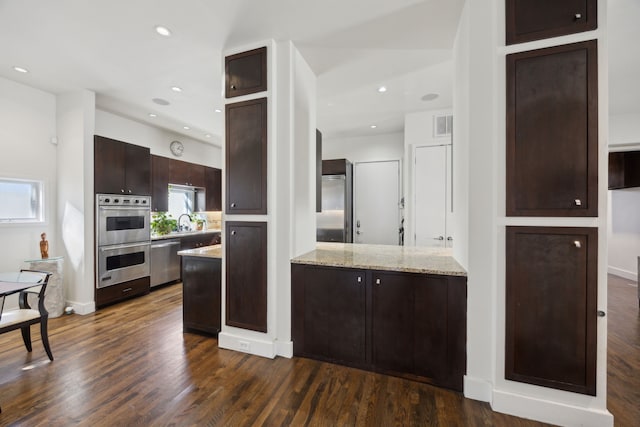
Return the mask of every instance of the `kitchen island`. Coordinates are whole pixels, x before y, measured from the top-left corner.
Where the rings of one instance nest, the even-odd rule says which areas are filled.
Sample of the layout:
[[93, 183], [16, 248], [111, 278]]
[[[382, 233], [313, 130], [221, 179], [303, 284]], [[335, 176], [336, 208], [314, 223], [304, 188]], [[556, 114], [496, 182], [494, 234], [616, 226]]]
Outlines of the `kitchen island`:
[[183, 304], [183, 330], [188, 331], [196, 331], [216, 335], [220, 332], [221, 324], [221, 244], [178, 251], [178, 253], [182, 258]]
[[461, 391], [466, 370], [466, 272], [453, 258], [449, 249], [334, 243], [318, 243], [315, 250], [291, 260], [292, 288], [292, 335], [295, 356], [302, 356], [394, 375], [430, 383]]

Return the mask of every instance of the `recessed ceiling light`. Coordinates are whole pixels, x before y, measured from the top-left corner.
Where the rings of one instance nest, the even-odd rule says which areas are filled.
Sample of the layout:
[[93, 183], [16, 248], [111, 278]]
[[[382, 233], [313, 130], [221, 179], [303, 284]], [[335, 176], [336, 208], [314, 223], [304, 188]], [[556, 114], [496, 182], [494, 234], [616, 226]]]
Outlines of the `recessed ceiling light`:
[[206, 134], [205, 136], [206, 138], [210, 138], [211, 136], [211, 134]]
[[181, 88], [177, 86], [172, 86], [171, 89], [172, 91], [177, 92], [182, 92], [182, 88]]
[[149, 117], [153, 118], [157, 117], [157, 115], [153, 113], [149, 113], [149, 115], [148, 113]]
[[18, 66], [14, 66], [13, 69], [17, 72], [24, 73], [28, 73], [29, 71], [25, 68]]
[[183, 126], [183, 129], [188, 130], [190, 130], [190, 127], [188, 126]]
[[377, 128], [377, 125], [371, 125], [370, 128], [373, 129]]
[[163, 26], [156, 26], [155, 29], [156, 32], [161, 35], [164, 36], [168, 37], [171, 36], [171, 31], [167, 28]]
[[381, 86], [376, 90], [380, 93], [383, 93], [387, 91], [387, 90], [386, 86]]
[[153, 98], [152, 101], [153, 102], [159, 105], [161, 105], [165, 106], [170, 105], [170, 102], [164, 99], [160, 98]]
[[221, 113], [223, 111], [220, 109], [215, 109], [216, 114], [217, 113]]
[[431, 101], [436, 99], [440, 96], [436, 93], [428, 93], [421, 97], [421, 100], [424, 101]]

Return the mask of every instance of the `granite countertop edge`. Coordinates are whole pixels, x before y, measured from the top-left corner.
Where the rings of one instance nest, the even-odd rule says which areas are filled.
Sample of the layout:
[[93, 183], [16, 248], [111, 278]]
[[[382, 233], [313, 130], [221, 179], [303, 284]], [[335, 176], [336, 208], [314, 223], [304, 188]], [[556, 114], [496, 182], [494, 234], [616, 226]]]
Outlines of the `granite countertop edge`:
[[174, 232], [164, 235], [151, 235], [151, 241], [169, 239], [185, 237], [203, 235], [218, 233], [222, 233], [220, 229], [206, 229], [208, 230], [194, 231], [178, 232]]
[[221, 245], [214, 245], [201, 247], [192, 249], [187, 249], [176, 252], [179, 256], [188, 257], [195, 257], [217, 259], [222, 259], [222, 254]]

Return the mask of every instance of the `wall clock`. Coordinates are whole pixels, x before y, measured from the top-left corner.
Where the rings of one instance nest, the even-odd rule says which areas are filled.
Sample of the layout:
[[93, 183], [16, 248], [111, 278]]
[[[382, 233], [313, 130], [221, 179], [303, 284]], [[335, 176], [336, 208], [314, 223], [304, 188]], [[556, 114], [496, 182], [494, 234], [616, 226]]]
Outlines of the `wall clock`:
[[178, 157], [182, 156], [184, 149], [183, 144], [179, 141], [175, 140], [177, 141], [172, 141], [170, 145], [170, 150], [174, 156]]

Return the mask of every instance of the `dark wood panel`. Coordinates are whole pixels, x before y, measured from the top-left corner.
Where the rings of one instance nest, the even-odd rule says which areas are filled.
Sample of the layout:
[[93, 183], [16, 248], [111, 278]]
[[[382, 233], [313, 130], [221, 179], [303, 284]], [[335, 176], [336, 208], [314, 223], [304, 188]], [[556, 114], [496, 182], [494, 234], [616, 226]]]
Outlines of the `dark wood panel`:
[[505, 0], [506, 30], [506, 41], [507, 45], [592, 30], [597, 29], [597, 0]]
[[594, 395], [596, 390], [597, 262], [597, 228], [545, 227], [506, 227], [506, 348], [505, 377], [512, 380], [545, 386], [580, 393]]
[[139, 279], [111, 286], [96, 289], [96, 306], [100, 307], [117, 302], [125, 300], [132, 297], [149, 293], [150, 289], [150, 277], [144, 277]]
[[508, 216], [597, 216], [598, 149], [597, 102], [597, 46], [596, 41], [578, 43], [507, 55], [507, 189], [506, 210]]
[[221, 194], [221, 180], [222, 182], [221, 174], [221, 170], [216, 168], [206, 167], [205, 170], [206, 206], [207, 211], [222, 211]]
[[95, 135], [94, 138], [94, 189], [95, 193], [118, 194], [124, 193], [125, 185], [125, 178], [124, 174], [125, 166], [125, 158], [124, 151], [125, 143], [101, 136]]
[[250, 222], [226, 221], [226, 232], [226, 325], [263, 332], [267, 332], [267, 222]]
[[316, 212], [322, 212], [322, 133], [316, 128]]
[[225, 57], [225, 94], [226, 98], [230, 98], [268, 90], [267, 89], [267, 48], [264, 47], [252, 50]]
[[168, 189], [170, 164], [171, 160], [169, 158], [153, 155], [151, 156], [152, 164], [152, 211], [164, 212], [168, 211]]
[[217, 259], [198, 257], [182, 257], [183, 303], [183, 326], [185, 330], [191, 329], [217, 335], [220, 331], [221, 321], [221, 260]]
[[609, 153], [608, 163], [609, 167], [608, 172], [608, 187], [610, 190], [636, 187], [640, 187], [640, 151], [629, 151], [627, 152], [613, 152]]
[[151, 195], [151, 160], [150, 149], [147, 147], [143, 147], [131, 144], [125, 144], [125, 185], [127, 194], [142, 195]]
[[267, 214], [267, 98], [260, 99], [226, 105], [226, 170], [226, 212], [236, 214]]
[[180, 239], [181, 244], [180, 247], [181, 250], [192, 249], [201, 247], [214, 245], [219, 243], [219, 239], [220, 233], [210, 233], [198, 234], [194, 235], [182, 236]]
[[347, 165], [351, 163], [346, 159], [330, 159], [322, 161], [322, 175], [335, 175], [346, 174], [347, 170]]
[[174, 159], [170, 159], [169, 181], [171, 184], [186, 185], [190, 185], [190, 171], [192, 164], [184, 161]]

